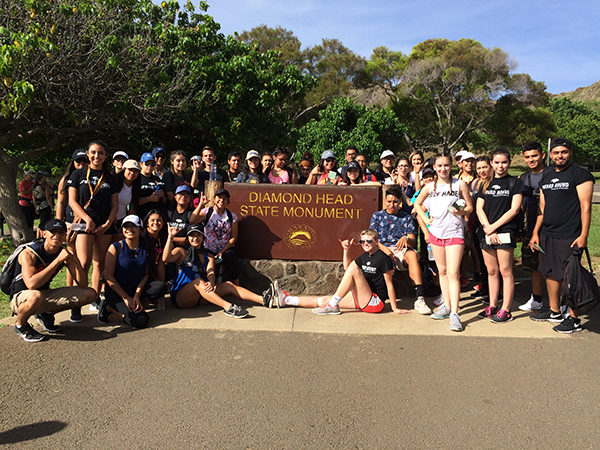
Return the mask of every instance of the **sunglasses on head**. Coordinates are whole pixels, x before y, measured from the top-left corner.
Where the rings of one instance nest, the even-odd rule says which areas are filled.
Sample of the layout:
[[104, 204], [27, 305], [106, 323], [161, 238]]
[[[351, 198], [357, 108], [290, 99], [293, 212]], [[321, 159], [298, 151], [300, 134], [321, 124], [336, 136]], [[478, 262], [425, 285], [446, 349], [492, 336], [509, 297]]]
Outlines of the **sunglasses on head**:
[[373, 239], [362, 239], [359, 241], [361, 245], [366, 243], [371, 244], [373, 244]]

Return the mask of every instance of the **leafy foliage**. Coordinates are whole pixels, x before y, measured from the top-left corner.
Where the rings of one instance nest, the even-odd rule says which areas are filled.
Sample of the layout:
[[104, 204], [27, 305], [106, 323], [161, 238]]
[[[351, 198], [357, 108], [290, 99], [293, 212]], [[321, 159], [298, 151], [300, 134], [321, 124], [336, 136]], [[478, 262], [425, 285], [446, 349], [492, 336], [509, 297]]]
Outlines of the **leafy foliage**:
[[312, 152], [317, 161], [324, 150], [333, 150], [339, 160], [343, 160], [346, 148], [351, 145], [355, 146], [371, 160], [379, 160], [379, 156], [383, 150], [388, 149], [397, 152], [405, 148], [404, 135], [407, 129], [395, 116], [391, 110], [386, 108], [369, 108], [356, 104], [352, 99], [340, 98], [319, 113], [319, 120], [314, 119], [300, 129], [300, 134], [297, 146], [298, 154], [308, 151]]
[[572, 142], [574, 149], [573, 157], [575, 161], [586, 163], [594, 163], [600, 159], [600, 113], [594, 110], [582, 101], [574, 100], [566, 98], [554, 99], [550, 100], [550, 107], [557, 129], [556, 131], [558, 136], [562, 136], [567, 138]]

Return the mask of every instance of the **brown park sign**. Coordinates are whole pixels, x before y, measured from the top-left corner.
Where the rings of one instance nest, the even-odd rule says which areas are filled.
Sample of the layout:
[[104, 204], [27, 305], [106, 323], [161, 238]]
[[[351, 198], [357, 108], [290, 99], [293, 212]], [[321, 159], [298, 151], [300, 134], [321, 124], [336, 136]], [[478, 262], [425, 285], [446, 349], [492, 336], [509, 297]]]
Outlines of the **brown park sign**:
[[[298, 260], [337, 261], [342, 260], [342, 250], [338, 239], [359, 238], [360, 232], [368, 227], [372, 213], [379, 209], [380, 201], [380, 188], [376, 186], [352, 187], [229, 183], [225, 183], [225, 187], [231, 194], [229, 209], [239, 217], [239, 231], [236, 249], [239, 257], [253, 259], [275, 259]], [[357, 244], [351, 253], [353, 259], [363, 252]]]

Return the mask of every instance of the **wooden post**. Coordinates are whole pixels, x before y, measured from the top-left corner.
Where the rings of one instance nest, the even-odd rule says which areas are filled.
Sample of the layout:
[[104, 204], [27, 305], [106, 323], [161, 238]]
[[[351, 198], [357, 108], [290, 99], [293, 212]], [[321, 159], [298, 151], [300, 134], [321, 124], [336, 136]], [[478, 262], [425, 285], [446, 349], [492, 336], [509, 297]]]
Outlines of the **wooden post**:
[[223, 187], [223, 181], [213, 180], [214, 181], [209, 180], [205, 181], [204, 192], [208, 202], [206, 206], [210, 207], [214, 206], [214, 197], [215, 193], [218, 189]]

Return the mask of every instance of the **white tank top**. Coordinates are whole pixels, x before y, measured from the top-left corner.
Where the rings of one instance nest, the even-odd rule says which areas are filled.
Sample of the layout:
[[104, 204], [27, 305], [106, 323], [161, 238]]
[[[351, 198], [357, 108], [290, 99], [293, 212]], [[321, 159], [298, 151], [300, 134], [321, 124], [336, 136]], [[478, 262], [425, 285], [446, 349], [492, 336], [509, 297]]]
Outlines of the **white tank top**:
[[464, 238], [464, 224], [462, 217], [451, 213], [448, 209], [454, 202], [460, 198], [459, 188], [460, 184], [460, 180], [452, 179], [451, 185], [438, 183], [434, 190], [434, 183], [430, 183], [431, 189], [429, 195], [424, 202], [424, 205], [433, 219], [433, 223], [429, 228], [429, 232], [434, 236], [439, 239]]

